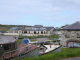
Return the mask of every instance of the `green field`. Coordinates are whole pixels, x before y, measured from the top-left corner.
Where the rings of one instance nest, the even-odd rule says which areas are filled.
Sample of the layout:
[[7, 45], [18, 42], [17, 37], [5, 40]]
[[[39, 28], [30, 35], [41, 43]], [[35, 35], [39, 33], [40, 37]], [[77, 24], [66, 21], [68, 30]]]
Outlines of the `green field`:
[[69, 58], [76, 57], [80, 57], [80, 48], [63, 48], [61, 52], [59, 53], [54, 53], [56, 54], [52, 53], [46, 54], [38, 57], [32, 58], [26, 58], [21, 60], [57, 60]]

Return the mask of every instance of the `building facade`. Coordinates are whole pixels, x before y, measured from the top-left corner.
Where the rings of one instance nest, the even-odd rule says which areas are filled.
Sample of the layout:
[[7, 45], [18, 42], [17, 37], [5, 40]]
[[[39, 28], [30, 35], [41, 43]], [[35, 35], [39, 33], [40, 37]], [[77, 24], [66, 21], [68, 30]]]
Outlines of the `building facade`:
[[41, 25], [36, 25], [32, 27], [13, 27], [9, 29], [8, 33], [15, 34], [15, 33], [21, 36], [32, 36], [35, 35], [33, 36], [44, 35], [49, 35], [53, 34], [54, 27], [44, 27]]
[[67, 48], [74, 47], [80, 47], [80, 22], [75, 22], [77, 23], [74, 23], [61, 29], [61, 33], [59, 37], [60, 41], [60, 43], [63, 47]]
[[17, 48], [17, 44], [18, 36], [10, 36], [4, 35], [0, 35], [0, 56], [1, 56], [6, 52], [13, 51], [11, 50], [16, 50]]

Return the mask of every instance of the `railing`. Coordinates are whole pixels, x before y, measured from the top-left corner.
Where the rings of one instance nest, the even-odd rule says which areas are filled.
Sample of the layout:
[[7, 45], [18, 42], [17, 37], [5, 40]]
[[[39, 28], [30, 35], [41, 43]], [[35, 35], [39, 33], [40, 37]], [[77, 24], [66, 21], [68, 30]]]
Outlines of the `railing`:
[[[18, 52], [19, 50], [21, 54], [21, 49], [25, 48], [27, 46], [20, 48], [12, 51], [6, 52], [2, 55], [0, 59], [4, 59], [5, 55], [8, 54], [9, 54], [10, 57], [12, 57], [12, 52], [14, 52], [18, 50]], [[29, 46], [28, 45], [28, 47], [29, 47]]]

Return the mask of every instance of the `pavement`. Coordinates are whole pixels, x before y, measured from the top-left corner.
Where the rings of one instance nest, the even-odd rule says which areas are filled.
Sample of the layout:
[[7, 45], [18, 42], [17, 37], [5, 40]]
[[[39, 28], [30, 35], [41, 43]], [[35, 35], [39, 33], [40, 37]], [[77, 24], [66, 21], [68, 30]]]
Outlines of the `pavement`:
[[74, 58], [62, 59], [60, 60], [80, 60], [80, 57], [76, 57]]

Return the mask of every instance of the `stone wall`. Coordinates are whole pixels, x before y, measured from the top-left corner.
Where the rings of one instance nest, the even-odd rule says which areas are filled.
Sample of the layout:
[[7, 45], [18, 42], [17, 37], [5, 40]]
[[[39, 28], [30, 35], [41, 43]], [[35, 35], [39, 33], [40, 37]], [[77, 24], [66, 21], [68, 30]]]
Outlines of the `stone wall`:
[[61, 31], [53, 31], [53, 34], [60, 35], [61, 33]]
[[59, 37], [60, 37], [59, 40], [60, 38], [60, 43], [63, 47], [67, 47], [66, 44], [67, 46], [67, 41], [70, 40], [79, 40], [80, 42], [80, 31], [61, 31], [61, 33]]

